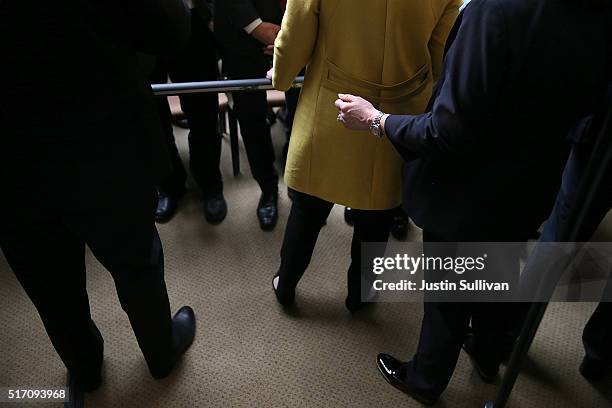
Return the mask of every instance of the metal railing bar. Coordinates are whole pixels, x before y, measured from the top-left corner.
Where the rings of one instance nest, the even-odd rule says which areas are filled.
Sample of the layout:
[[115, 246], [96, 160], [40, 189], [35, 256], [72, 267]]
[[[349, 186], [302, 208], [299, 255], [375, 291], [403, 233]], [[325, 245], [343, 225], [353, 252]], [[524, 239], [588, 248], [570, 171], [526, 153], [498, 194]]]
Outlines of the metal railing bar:
[[[262, 90], [271, 90], [273, 89], [271, 80], [265, 79], [246, 79], [242, 80], [229, 80], [215, 81], [156, 84], [151, 85], [155, 95], [162, 96], [190, 94], [205, 93], [238, 92], [244, 92]], [[297, 77], [294, 81], [292, 87], [295, 88], [301, 88], [305, 77]]]

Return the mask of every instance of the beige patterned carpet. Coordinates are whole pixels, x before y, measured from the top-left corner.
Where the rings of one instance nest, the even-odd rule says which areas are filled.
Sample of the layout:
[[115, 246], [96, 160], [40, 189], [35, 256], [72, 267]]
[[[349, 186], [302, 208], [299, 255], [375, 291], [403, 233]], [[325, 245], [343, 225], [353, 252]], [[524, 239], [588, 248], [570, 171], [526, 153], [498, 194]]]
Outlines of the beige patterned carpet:
[[[254, 213], [260, 192], [251, 178], [243, 151], [241, 177], [232, 178], [228, 144], [224, 143], [223, 167], [229, 211], [228, 219], [219, 226], [210, 226], [205, 222], [197, 192], [191, 193], [182, 203], [180, 212], [172, 222], [159, 228], [165, 247], [166, 278], [173, 310], [186, 303], [194, 307], [198, 318], [197, 339], [178, 368], [167, 380], [155, 381], [149, 375], [126, 317], [120, 308], [110, 276], [92, 257], [88, 257], [88, 280], [93, 316], [105, 338], [104, 384], [100, 390], [86, 397], [86, 407], [398, 407], [419, 407], [418, 403], [386, 384], [377, 371], [374, 358], [378, 352], [387, 351], [407, 360], [414, 351], [420, 326], [421, 306], [413, 304], [379, 304], [359, 317], [350, 317], [343, 305], [351, 229], [343, 221], [341, 208], [336, 207], [321, 235], [312, 264], [299, 287], [297, 313], [289, 317], [280, 309], [271, 290], [271, 279], [278, 265], [280, 245], [290, 203], [283, 187], [280, 205], [280, 222], [275, 232], [267, 233], [259, 229]], [[559, 408], [612, 406], [612, 381], [593, 387], [579, 375], [577, 368], [582, 357], [581, 331], [594, 306], [590, 304], [552, 304], [531, 353], [529, 364], [518, 382], [510, 402], [510, 407]], [[34, 310], [0, 254], [0, 386], [49, 387], [65, 385], [65, 372], [48, 339]], [[438, 407], [480, 407], [495, 396], [497, 386], [482, 384], [463, 353], [451, 383]], [[185, 131], [177, 131], [177, 140], [184, 154], [186, 147]], [[279, 152], [283, 139], [276, 125], [275, 140]], [[420, 239], [420, 233], [413, 228], [410, 239]]]

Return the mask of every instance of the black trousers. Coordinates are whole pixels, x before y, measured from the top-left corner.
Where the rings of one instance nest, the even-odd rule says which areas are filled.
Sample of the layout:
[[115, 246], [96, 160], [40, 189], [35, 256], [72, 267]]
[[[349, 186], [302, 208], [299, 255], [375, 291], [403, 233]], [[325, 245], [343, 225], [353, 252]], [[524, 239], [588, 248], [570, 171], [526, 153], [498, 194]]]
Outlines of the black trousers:
[[[188, 139], [190, 157], [189, 164], [192, 175], [202, 190], [204, 198], [223, 192], [223, 184], [220, 169], [221, 144], [222, 140], [218, 128], [218, 116], [219, 112], [218, 97], [216, 93], [180, 95], [181, 107], [187, 118], [190, 128]], [[214, 35], [196, 11], [191, 11], [191, 34], [188, 46], [172, 58], [158, 59], [151, 78], [151, 83], [166, 83], [168, 75], [173, 82], [213, 81], [218, 79], [217, 58]], [[159, 189], [168, 195], [181, 195], [185, 190], [186, 172], [175, 143], [171, 119], [171, 113], [167, 98], [158, 96], [157, 100], [159, 113], [173, 165], [173, 171], [169, 177], [160, 184]]]
[[583, 342], [586, 354], [588, 358], [608, 364], [612, 364], [612, 303], [601, 302], [598, 306], [589, 320], [583, 332]]
[[[295, 288], [310, 263], [319, 233], [332, 209], [335, 204], [310, 195], [292, 190], [292, 205], [285, 233], [281, 251], [281, 264], [278, 272], [279, 278], [279, 286], [284, 289]], [[351, 263], [347, 273], [348, 296], [358, 301], [361, 294], [361, 284], [364, 279], [361, 272], [361, 244], [369, 242], [387, 242], [388, 238], [391, 219], [391, 211], [377, 211], [355, 210], [354, 232], [351, 247]]]
[[89, 300], [86, 288], [85, 249], [86, 244], [101, 264], [112, 274], [121, 306], [127, 315], [150, 370], [153, 375], [164, 373], [171, 368], [174, 347], [170, 307], [163, 274], [163, 251], [153, 218], [156, 196], [153, 188], [145, 195], [133, 196], [118, 209], [100, 208], [88, 210], [64, 201], [62, 210], [41, 212], [39, 208], [12, 212], [11, 216], [0, 219], [0, 247], [13, 271], [37, 310], [53, 345], [67, 368], [78, 382], [90, 380], [98, 375], [102, 361], [103, 348], [94, 323], [91, 318]]
[[[285, 92], [285, 96], [287, 112], [286, 121], [286, 131], [287, 141], [289, 141], [298, 104], [300, 95], [300, 88], [293, 88]], [[297, 75], [301, 76], [305, 75], [305, 68]]]
[[285, 92], [286, 107], [287, 111], [285, 123], [286, 147], [288, 149], [288, 144], [290, 140], [293, 124], [295, 116], [300, 95], [300, 88], [294, 88]]
[[[424, 313], [418, 347], [413, 359], [402, 366], [400, 377], [419, 390], [432, 396], [438, 396], [445, 390], [453, 374], [463, 344], [471, 328], [474, 341], [474, 349], [478, 354], [480, 362], [490, 368], [497, 368], [512, 349], [529, 308], [529, 303], [484, 303], [424, 302]], [[424, 231], [423, 236], [424, 242], [446, 242], [451, 241], [438, 238]], [[498, 242], [495, 238], [481, 241]], [[518, 239], [512, 242], [524, 242]]]
[[[245, 147], [250, 167], [254, 178], [263, 192], [275, 192], [278, 188], [278, 174], [274, 166], [275, 157], [268, 120], [268, 112], [267, 95], [265, 91], [252, 91], [250, 92], [237, 92], [232, 94], [235, 112], [240, 126], [240, 131]], [[262, 53], [258, 55], [242, 55], [239, 50], [227, 48], [223, 56], [223, 72], [230, 79], [245, 79], [264, 78], [271, 65], [270, 59]]]

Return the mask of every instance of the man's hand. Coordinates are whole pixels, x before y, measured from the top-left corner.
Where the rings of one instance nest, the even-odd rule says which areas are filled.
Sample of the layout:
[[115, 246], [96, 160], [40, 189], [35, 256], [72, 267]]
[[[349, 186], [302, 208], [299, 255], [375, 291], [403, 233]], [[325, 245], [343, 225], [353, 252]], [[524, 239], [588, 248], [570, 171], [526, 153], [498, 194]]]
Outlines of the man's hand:
[[266, 77], [267, 79], [272, 80], [273, 76], [273, 72], [274, 68], [272, 68], [267, 72]]
[[264, 47], [263, 51], [265, 55], [273, 56], [274, 54], [274, 44], [272, 44], [265, 47]]
[[360, 97], [348, 94], [338, 94], [339, 99], [335, 100], [335, 105], [339, 112], [338, 120], [347, 128], [352, 130], [365, 131], [369, 130], [371, 124], [379, 112], [370, 102]]
[[273, 45], [278, 33], [280, 30], [280, 26], [271, 23], [263, 22], [254, 29], [250, 34], [266, 46]]

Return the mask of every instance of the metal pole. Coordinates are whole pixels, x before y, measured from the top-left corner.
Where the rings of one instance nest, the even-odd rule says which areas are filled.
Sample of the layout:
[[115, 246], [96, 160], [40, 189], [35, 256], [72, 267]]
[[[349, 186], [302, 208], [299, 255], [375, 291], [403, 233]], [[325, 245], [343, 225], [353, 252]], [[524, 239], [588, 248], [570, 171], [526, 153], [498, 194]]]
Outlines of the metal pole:
[[541, 303], [533, 303], [530, 308], [527, 318], [513, 351], [505, 374], [499, 389], [498, 394], [494, 403], [490, 402], [485, 405], [485, 408], [501, 408], [505, 407], [512, 391], [521, 369], [527, 357], [529, 351], [547, 308], [548, 303], [543, 302]]
[[[561, 242], [574, 242], [581, 236], [580, 232], [585, 219], [593, 205], [597, 193], [605, 184], [606, 180], [605, 176], [609, 174], [612, 164], [612, 145], [610, 141], [609, 134], [612, 124], [612, 112], [609, 112], [594, 148], [588, 167], [582, 176], [580, 189], [574, 200], [575, 206], [569, 215], [567, 223], [560, 232]], [[506, 372], [504, 376], [495, 403], [489, 402], [485, 404], [485, 408], [504, 408], [508, 401], [523, 364], [548, 306], [548, 302], [532, 304], [520, 336], [513, 352]]]
[[[273, 89], [271, 80], [265, 79], [245, 79], [243, 80], [227, 80], [217, 81], [195, 82], [156, 84], [151, 85], [155, 95], [161, 96], [206, 93], [239, 92], [266, 90], [271, 90]], [[292, 88], [301, 88], [305, 77], [297, 77], [293, 83]]]

